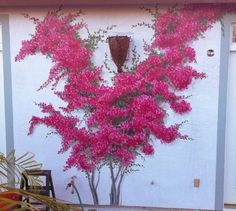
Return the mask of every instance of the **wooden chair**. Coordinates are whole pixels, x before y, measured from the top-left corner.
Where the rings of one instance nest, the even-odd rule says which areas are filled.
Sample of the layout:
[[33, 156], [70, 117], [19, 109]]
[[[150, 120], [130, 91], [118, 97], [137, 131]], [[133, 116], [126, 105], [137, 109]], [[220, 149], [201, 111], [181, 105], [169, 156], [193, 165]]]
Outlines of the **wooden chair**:
[[[52, 178], [51, 174], [51, 170], [28, 170], [23, 173], [22, 176], [20, 187], [21, 189], [42, 195], [47, 196], [54, 198], [55, 198], [55, 193]], [[42, 185], [38, 187], [32, 187], [32, 185], [30, 185], [28, 179], [25, 175], [35, 177], [39, 177], [42, 181]], [[25, 199], [26, 201], [36, 206], [42, 206], [42, 204], [38, 202], [28, 200], [30, 199], [28, 198]], [[43, 210], [48, 211], [49, 211], [49, 208], [47, 207]], [[39, 209], [42, 210], [44, 209]]]

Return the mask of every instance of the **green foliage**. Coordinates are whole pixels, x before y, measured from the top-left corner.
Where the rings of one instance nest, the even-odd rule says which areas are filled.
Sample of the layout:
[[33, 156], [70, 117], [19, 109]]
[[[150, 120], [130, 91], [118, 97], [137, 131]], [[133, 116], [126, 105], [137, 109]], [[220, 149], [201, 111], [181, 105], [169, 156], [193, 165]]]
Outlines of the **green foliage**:
[[99, 42], [104, 42], [106, 41], [105, 36], [110, 31], [117, 26], [115, 25], [111, 25], [113, 26], [109, 26], [104, 29], [99, 29], [96, 31], [92, 33], [89, 30], [87, 26], [85, 26], [86, 29], [88, 34], [88, 38], [86, 40], [86, 46], [87, 46], [93, 51], [97, 49], [98, 47]]

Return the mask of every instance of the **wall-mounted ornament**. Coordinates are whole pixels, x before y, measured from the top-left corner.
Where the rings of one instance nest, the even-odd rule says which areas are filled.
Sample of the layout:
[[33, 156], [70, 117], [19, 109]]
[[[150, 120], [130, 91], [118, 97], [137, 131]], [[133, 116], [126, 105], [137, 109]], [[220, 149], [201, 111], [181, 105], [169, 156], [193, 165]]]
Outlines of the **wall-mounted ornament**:
[[209, 57], [213, 57], [215, 53], [213, 49], [209, 49], [207, 52], [207, 56]]
[[122, 71], [122, 67], [126, 59], [129, 47], [130, 39], [130, 37], [126, 36], [111, 36], [109, 37], [108, 38], [108, 42], [112, 59], [116, 65], [117, 67], [118, 72], [121, 73]]

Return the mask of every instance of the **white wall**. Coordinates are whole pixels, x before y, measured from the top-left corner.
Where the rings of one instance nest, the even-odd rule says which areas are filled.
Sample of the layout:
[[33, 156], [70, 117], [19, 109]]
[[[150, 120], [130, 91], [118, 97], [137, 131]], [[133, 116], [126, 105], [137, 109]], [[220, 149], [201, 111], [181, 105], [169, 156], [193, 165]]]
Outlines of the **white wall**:
[[[200, 71], [207, 72], [208, 78], [202, 81], [196, 81], [186, 93], [194, 96], [190, 99], [193, 109], [190, 114], [182, 117], [175, 116], [175, 121], [189, 120], [182, 132], [188, 134], [195, 140], [184, 142], [179, 142], [169, 145], [162, 145], [157, 140], [155, 156], [149, 158], [143, 163], [145, 167], [125, 178], [122, 194], [122, 205], [133, 205], [176, 208], [195, 208], [214, 209], [215, 188], [217, 115], [220, 50], [220, 24], [216, 24], [211, 30], [207, 32], [205, 38], [192, 43], [196, 50], [198, 63], [194, 65]], [[10, 13], [10, 33], [12, 68], [13, 90], [14, 128], [15, 147], [18, 154], [28, 151], [35, 153], [38, 161], [43, 163], [45, 169], [52, 169], [54, 183], [57, 197], [68, 201], [77, 202], [75, 195], [71, 195], [69, 191], [65, 191], [65, 187], [71, 176], [78, 175], [78, 187], [84, 203], [92, 203], [92, 199], [89, 193], [88, 185], [84, 175], [75, 169], [63, 173], [63, 168], [67, 155], [57, 155], [60, 144], [59, 137], [55, 136], [46, 137], [47, 132], [51, 132], [46, 127], [42, 126], [37, 127], [33, 136], [27, 136], [29, 121], [32, 115], [42, 115], [34, 102], [51, 102], [60, 106], [61, 101], [54, 96], [48, 88], [39, 92], [35, 91], [46, 79], [51, 63], [41, 56], [33, 56], [20, 63], [15, 63], [14, 59], [21, 45], [21, 40], [29, 38], [29, 34], [34, 32], [34, 25], [21, 14], [26, 13], [42, 18], [48, 9], [29, 9], [11, 10], [5, 9], [2, 13]], [[151, 32], [143, 28], [131, 28], [132, 24], [150, 20], [149, 14], [135, 7], [126, 8], [111, 7], [98, 8], [92, 7], [82, 9], [87, 14], [83, 17], [90, 29], [94, 30], [115, 24], [117, 28], [112, 31], [132, 34], [134, 44], [138, 46], [141, 53], [142, 39], [150, 40]], [[109, 178], [103, 178], [99, 188], [102, 203], [108, 204]], [[96, 61], [102, 65], [104, 58], [104, 52], [108, 50], [104, 43], [97, 54]], [[200, 188], [194, 188], [193, 183], [194, 177], [201, 180]], [[215, 49], [215, 57], [207, 57], [206, 53], [208, 49]]]

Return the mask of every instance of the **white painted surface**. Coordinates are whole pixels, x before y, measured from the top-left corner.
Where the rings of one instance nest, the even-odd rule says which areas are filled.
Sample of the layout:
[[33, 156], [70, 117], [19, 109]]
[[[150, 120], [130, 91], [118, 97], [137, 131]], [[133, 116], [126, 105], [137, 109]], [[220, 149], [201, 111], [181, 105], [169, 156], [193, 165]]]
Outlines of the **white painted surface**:
[[[235, 95], [236, 85], [235, 80], [236, 82], [236, 51], [232, 51], [232, 48], [231, 48], [229, 60], [228, 84], [227, 102], [226, 125], [226, 136], [225, 163], [225, 183], [224, 200], [226, 204], [236, 204], [236, 140], [235, 136], [236, 124], [236, 99]], [[232, 29], [231, 32], [232, 34]]]
[[[211, 30], [206, 33], [206, 38], [192, 43], [197, 51], [198, 64], [193, 65], [199, 70], [207, 73], [208, 78], [202, 81], [195, 82], [185, 94], [194, 96], [190, 99], [193, 109], [191, 113], [182, 117], [178, 117], [170, 112], [170, 116], [175, 118], [170, 122], [179, 122], [186, 119], [190, 122], [184, 126], [183, 133], [189, 134], [195, 141], [177, 142], [171, 145], [163, 145], [157, 142], [155, 156], [148, 158], [142, 163], [145, 167], [125, 178], [122, 194], [122, 204], [127, 205], [179, 208], [193, 208], [214, 209], [216, 157], [218, 96], [219, 82], [220, 40], [221, 29], [220, 24], [216, 24]], [[77, 202], [76, 196], [65, 190], [70, 177], [74, 175], [78, 176], [78, 187], [84, 203], [93, 203], [90, 195], [87, 182], [83, 174], [75, 169], [63, 172], [63, 166], [68, 154], [57, 155], [60, 143], [60, 138], [56, 136], [45, 137], [50, 130], [43, 126], [37, 127], [33, 136], [27, 136], [29, 121], [32, 115], [42, 116], [34, 102], [51, 102], [57, 105], [61, 105], [61, 101], [53, 95], [49, 88], [39, 92], [35, 91], [47, 78], [48, 71], [51, 65], [49, 61], [41, 56], [31, 57], [20, 63], [15, 63], [14, 58], [20, 48], [21, 40], [30, 38], [29, 34], [34, 32], [34, 25], [22, 16], [24, 12], [34, 16], [43, 17], [47, 11], [46, 9], [29, 9], [8, 10], [2, 11], [10, 14], [10, 33], [13, 87], [14, 133], [15, 145], [17, 153], [21, 154], [26, 151], [30, 151], [36, 154], [36, 159], [44, 164], [44, 169], [52, 169], [55, 188], [57, 197], [68, 201]], [[111, 25], [116, 24], [115, 32], [129, 33], [133, 34], [133, 42], [137, 47], [143, 58], [142, 49], [142, 39], [150, 40], [151, 32], [143, 28], [131, 28], [132, 24], [151, 20], [149, 14], [134, 7], [118, 8], [105, 7], [91, 8], [82, 9], [87, 14], [83, 17], [92, 31]], [[102, 204], [108, 204], [109, 176], [104, 170], [99, 190], [100, 199]], [[104, 43], [96, 54], [96, 61], [102, 65], [107, 47]], [[201, 188], [193, 188], [193, 179], [198, 177], [201, 181]], [[207, 49], [214, 49], [215, 57], [207, 57]], [[109, 78], [108, 74], [105, 70], [104, 77]]]
[[2, 39], [2, 27], [0, 24], [0, 152], [6, 154], [6, 134], [5, 117], [5, 107], [4, 90], [4, 79], [3, 64]]

